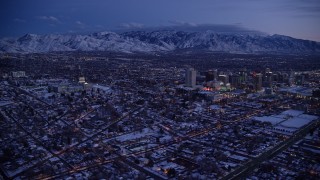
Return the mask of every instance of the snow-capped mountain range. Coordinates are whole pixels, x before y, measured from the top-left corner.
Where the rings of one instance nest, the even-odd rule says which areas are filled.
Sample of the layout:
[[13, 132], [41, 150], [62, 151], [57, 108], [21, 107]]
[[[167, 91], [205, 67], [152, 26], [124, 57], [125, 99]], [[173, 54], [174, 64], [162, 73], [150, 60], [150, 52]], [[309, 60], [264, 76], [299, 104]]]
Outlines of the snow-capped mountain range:
[[148, 53], [153, 52], [167, 52], [177, 50], [198, 50], [226, 52], [233, 53], [267, 53], [300, 54], [320, 54], [320, 43], [313, 41], [297, 39], [291, 37], [278, 35], [244, 34], [217, 33], [212, 31], [198, 32], [191, 32], [168, 30], [161, 30], [157, 31], [133, 31], [120, 33], [110, 32], [103, 32], [84, 35], [59, 35], [55, 34], [43, 35], [27, 34], [19, 38], [5, 38], [0, 40], [0, 52], [9, 53], [41, 53], [57, 51], [104, 51], [123, 52], [127, 53], [138, 52]]

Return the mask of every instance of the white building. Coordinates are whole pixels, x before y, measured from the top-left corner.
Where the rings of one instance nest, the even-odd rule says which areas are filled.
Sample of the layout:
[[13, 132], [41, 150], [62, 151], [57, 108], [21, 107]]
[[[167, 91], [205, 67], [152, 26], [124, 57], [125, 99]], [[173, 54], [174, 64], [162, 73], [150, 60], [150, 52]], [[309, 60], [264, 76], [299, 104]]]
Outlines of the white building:
[[79, 83], [83, 84], [83, 83], [87, 82], [85, 80], [85, 77], [79, 77]]
[[274, 131], [284, 134], [292, 134], [304, 126], [315, 120], [316, 120], [320, 117], [311, 115], [306, 114], [305, 115], [303, 111], [293, 110], [287, 110], [277, 115], [258, 117], [254, 117], [254, 120], [264, 122], [270, 122], [273, 126]]
[[95, 91], [103, 92], [105, 94], [110, 94], [112, 91], [110, 87], [106, 86], [104, 86], [96, 84], [97, 85], [92, 85], [92, 86], [93, 91], [97, 92]]
[[22, 77], [26, 77], [25, 71], [13, 71], [11, 72], [12, 76], [12, 77], [17, 78]]

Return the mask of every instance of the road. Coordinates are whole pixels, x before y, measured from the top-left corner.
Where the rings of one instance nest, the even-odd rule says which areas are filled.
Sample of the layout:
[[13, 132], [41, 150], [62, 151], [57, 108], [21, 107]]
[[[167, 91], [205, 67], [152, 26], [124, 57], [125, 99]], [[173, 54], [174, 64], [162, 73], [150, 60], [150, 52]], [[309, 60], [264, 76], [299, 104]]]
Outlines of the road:
[[[56, 157], [60, 160], [66, 165], [71, 168], [73, 168], [70, 164], [60, 157], [58, 156], [48, 148], [37, 138], [33, 136], [33, 134], [26, 130], [18, 121], [19, 120], [17, 120], [9, 114], [5, 114], [14, 121], [20, 129], [21, 129], [30, 137], [38, 144], [42, 146], [42, 147], [46, 149], [46, 151], [50, 153], [51, 155], [46, 158], [48, 159], [54, 157]], [[15, 174], [12, 178], [19, 176], [21, 173], [22, 172]], [[26, 170], [22, 171], [23, 172], [24, 172], [29, 169], [28, 167]], [[34, 166], [33, 164], [32, 168]]]
[[[113, 158], [104, 160], [84, 167], [74, 167], [69, 164], [63, 159], [59, 155], [73, 149], [80, 144], [84, 143], [95, 138], [113, 125], [124, 119], [126, 117], [135, 112], [140, 110], [143, 107], [139, 107], [125, 114], [121, 117], [115, 120], [109, 124], [105, 127], [101, 129], [91, 136], [77, 143], [72, 145], [69, 147], [58, 153], [54, 153], [47, 149], [52, 155], [49, 157], [33, 165], [20, 173], [23, 173], [27, 170], [31, 169], [42, 164], [52, 157], [58, 157], [64, 164], [68, 165], [71, 169], [70, 171], [66, 171], [50, 177], [46, 177], [49, 179], [52, 178], [63, 177], [64, 175], [81, 171], [103, 164], [113, 162], [118, 160], [122, 161], [126, 163], [130, 166], [138, 170], [143, 172], [152, 177], [156, 179], [164, 179], [164, 178], [153, 173], [148, 171], [142, 167], [125, 158], [135, 155], [143, 154], [147, 152], [153, 151], [159, 149], [165, 148], [173, 144], [179, 143], [183, 141], [189, 140], [193, 140], [193, 138], [210, 132], [217, 128], [213, 127], [208, 127], [196, 132], [194, 132], [184, 136], [177, 133], [170, 128], [161, 124], [157, 125], [175, 137], [175, 140], [161, 144], [155, 147], [147, 149], [142, 151], [130, 153], [122, 155], [120, 154], [115, 154], [118, 156]], [[257, 167], [263, 162], [270, 159], [289, 147], [297, 141], [304, 137], [312, 128], [319, 126], [319, 121], [314, 121], [301, 129], [288, 139], [278, 144], [271, 149], [263, 153], [259, 156], [249, 161], [228, 174], [221, 179], [238, 179], [245, 178], [248, 173]], [[256, 110], [250, 114], [232, 121], [222, 123], [222, 126], [242, 121], [257, 114], [258, 110]], [[13, 119], [24, 131], [38, 143], [44, 147], [41, 142], [19, 124], [17, 120]], [[92, 110], [78, 119], [82, 119], [94, 111]], [[19, 88], [19, 90], [30, 96], [30, 93], [29, 93]], [[50, 105], [35, 97], [33, 97], [49, 106]], [[13, 177], [18, 177], [19, 173]]]
[[49, 152], [51, 153], [51, 156], [47, 157], [24, 170], [12, 177], [13, 178], [17, 177], [22, 174], [26, 171], [42, 164], [52, 157], [56, 157], [58, 158], [72, 169], [74, 169], [70, 164], [60, 157], [61, 154], [65, 153], [65, 152], [73, 149], [78, 145], [86, 142], [94, 138], [98, 135], [106, 130], [111, 126], [117, 123], [122, 120], [126, 117], [135, 112], [141, 109], [141, 107], [137, 108], [117, 119], [111, 123], [106, 127], [102, 129], [96, 133], [92, 136], [75, 144], [74, 144], [71, 146], [58, 153], [55, 153], [45, 147], [37, 138], [33, 137], [31, 133], [30, 133], [21, 126], [13, 117], [9, 116], [11, 118], [18, 124], [20, 128], [26, 132], [31, 137]]
[[303, 138], [309, 133], [311, 129], [316, 128], [320, 126], [320, 121], [318, 120], [317, 120], [310, 123], [299, 130], [289, 138], [286, 140], [278, 144], [271, 149], [263, 153], [259, 156], [258, 157], [248, 161], [248, 162], [241, 166], [237, 168], [233, 171], [224, 177], [223, 176], [222, 180], [239, 179], [245, 179], [248, 173], [249, 173], [256, 168], [263, 162], [271, 159], [275, 156], [282, 152], [286, 149], [294, 144], [294, 143]]

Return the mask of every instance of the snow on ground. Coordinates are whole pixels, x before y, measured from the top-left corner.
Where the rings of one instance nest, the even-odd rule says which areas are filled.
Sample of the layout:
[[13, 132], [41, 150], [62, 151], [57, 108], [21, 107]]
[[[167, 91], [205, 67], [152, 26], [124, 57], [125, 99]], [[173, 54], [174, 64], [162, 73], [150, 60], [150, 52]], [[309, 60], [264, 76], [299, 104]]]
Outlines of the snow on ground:
[[234, 155], [229, 156], [230, 158], [235, 159], [241, 161], [246, 161], [248, 158], [238, 155], [232, 154]]
[[129, 140], [141, 138], [149, 135], [154, 135], [155, 133], [154, 131], [149, 128], [145, 128], [141, 131], [143, 132], [136, 132], [138, 131], [131, 133], [116, 137], [116, 140], [123, 142]]

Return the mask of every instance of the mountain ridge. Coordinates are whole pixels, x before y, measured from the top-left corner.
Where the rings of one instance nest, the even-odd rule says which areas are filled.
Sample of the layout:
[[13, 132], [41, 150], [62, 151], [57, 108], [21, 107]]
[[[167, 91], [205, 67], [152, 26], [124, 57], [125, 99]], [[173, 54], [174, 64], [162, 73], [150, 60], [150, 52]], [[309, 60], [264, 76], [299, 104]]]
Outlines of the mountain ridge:
[[212, 52], [243, 53], [267, 53], [290, 54], [320, 54], [320, 43], [315, 41], [296, 39], [288, 36], [278, 35], [264, 35], [252, 34], [230, 33], [219, 33], [212, 31], [196, 32], [192, 32], [169, 30], [160, 30], [156, 31], [133, 31], [118, 33], [106, 31], [93, 33], [85, 35], [69, 34], [49, 34], [45, 35], [27, 34], [19, 38], [4, 38], [0, 40], [0, 52], [5, 53], [42, 53], [58, 51], [106, 51], [130, 53], [141, 52], [145, 53], [162, 52], [167, 52], [186, 49], [191, 50], [202, 50]]

